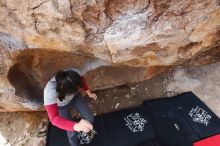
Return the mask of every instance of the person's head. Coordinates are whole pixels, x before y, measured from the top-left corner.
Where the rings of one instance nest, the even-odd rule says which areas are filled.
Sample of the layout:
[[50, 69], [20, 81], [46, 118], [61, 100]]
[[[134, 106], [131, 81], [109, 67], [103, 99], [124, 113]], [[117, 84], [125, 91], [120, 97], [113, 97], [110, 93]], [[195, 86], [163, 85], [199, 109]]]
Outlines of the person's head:
[[69, 94], [73, 94], [77, 92], [79, 88], [82, 88], [83, 87], [83, 83], [81, 79], [81, 76], [76, 72], [71, 70], [69, 71], [63, 71], [61, 70], [57, 72], [55, 76], [55, 79], [57, 83], [57, 85], [56, 89], [59, 95], [58, 96], [59, 100], [62, 101], [65, 97], [65, 95]]

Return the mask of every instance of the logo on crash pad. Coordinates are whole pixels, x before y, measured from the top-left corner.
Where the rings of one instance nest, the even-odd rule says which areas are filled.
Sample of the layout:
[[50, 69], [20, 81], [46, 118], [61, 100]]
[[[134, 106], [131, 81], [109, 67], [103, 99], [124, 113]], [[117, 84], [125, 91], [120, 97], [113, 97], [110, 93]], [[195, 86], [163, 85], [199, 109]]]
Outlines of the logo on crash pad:
[[211, 119], [211, 115], [208, 114], [208, 112], [198, 106], [196, 108], [192, 108], [190, 112], [189, 113], [190, 117], [194, 120], [192, 121], [203, 124], [206, 126], [208, 126], [209, 123]]
[[144, 130], [145, 123], [147, 123], [147, 122], [144, 118], [143, 119], [139, 113], [133, 113], [129, 115], [125, 118], [124, 119], [126, 122], [126, 127], [127, 125], [129, 129], [133, 132], [140, 132]]
[[77, 133], [77, 136], [79, 140], [80, 144], [83, 144], [81, 145], [85, 144], [89, 144], [97, 133], [93, 128], [89, 133], [87, 133], [81, 132]]

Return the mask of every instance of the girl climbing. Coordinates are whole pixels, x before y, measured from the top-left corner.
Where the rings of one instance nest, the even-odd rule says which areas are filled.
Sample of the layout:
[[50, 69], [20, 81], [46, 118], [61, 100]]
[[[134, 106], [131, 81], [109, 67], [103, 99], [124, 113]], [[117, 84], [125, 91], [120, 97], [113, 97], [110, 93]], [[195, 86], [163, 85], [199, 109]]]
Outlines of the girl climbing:
[[[82, 89], [88, 94], [88, 96], [95, 100], [97, 99], [97, 98], [96, 94], [90, 92], [87, 83], [84, 78], [82, 74], [79, 70], [75, 68], [70, 68], [72, 69], [62, 70], [58, 71], [54, 77], [52, 77], [45, 87], [44, 92], [44, 104], [50, 120], [53, 125], [59, 128], [63, 129], [67, 131], [68, 138], [71, 146], [80, 146], [77, 136], [76, 132], [81, 132], [79, 131], [85, 132], [87, 133], [93, 129], [93, 125], [92, 124], [94, 120], [93, 114], [92, 113], [87, 104], [82, 98], [80, 93], [79, 90]], [[70, 107], [74, 107], [80, 114], [82, 118], [79, 122], [75, 122], [71, 120], [72, 118], [70, 111]]]

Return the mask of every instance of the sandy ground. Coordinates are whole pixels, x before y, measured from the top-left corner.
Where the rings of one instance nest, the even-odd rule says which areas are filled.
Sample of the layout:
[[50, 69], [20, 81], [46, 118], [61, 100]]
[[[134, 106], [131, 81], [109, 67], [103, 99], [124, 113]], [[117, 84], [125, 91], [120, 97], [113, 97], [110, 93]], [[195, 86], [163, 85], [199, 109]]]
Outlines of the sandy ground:
[[[96, 102], [92, 101], [85, 97], [93, 111], [95, 115], [136, 106], [141, 104], [143, 100], [174, 96], [176, 94], [188, 91], [192, 91], [203, 101], [220, 117], [220, 63], [208, 65], [199, 67], [177, 68], [168, 72], [159, 75], [150, 80], [139, 83], [121, 86], [96, 92], [98, 96], [98, 101]], [[42, 131], [46, 130], [47, 120], [47, 116], [45, 112], [34, 112], [24, 113], [0, 113], [0, 146], [45, 146], [45, 137], [38, 137], [37, 134]]]

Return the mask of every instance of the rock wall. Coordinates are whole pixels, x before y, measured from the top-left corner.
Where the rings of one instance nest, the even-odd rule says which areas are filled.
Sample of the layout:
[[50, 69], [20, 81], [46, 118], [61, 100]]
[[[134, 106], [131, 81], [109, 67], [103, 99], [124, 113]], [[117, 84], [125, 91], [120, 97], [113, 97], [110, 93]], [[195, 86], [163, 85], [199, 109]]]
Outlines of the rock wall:
[[122, 1], [116, 0], [28, 0], [24, 1], [20, 0], [0, 0], [0, 76], [1, 80], [0, 85], [0, 111], [37, 110], [42, 110], [42, 92], [46, 82], [53, 75], [56, 70], [72, 66], [80, 68], [83, 70], [91, 88], [96, 89], [105, 88], [148, 79], [161, 72], [179, 65], [183, 66], [188, 65], [201, 65], [220, 61], [220, 4], [218, 0], [187, 0], [183, 1], [177, 0], [126, 0]]

